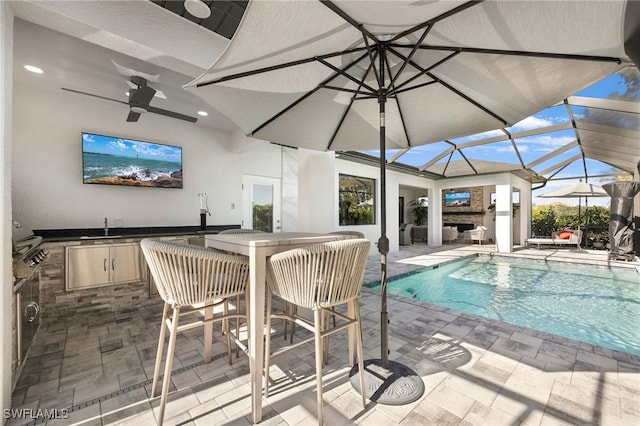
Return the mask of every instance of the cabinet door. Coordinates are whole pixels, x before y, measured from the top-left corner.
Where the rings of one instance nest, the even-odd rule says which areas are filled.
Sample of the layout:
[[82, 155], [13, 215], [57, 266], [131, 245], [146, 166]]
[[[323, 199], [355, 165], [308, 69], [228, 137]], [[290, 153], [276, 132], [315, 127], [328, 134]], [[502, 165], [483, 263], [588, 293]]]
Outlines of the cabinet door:
[[118, 283], [139, 281], [143, 280], [142, 267], [141, 250], [138, 244], [132, 244], [112, 245], [110, 248], [110, 256], [109, 267], [111, 275], [110, 280], [112, 284]]
[[108, 246], [80, 246], [76, 247], [66, 247], [66, 286], [67, 290], [71, 290], [83, 288], [88, 288], [108, 284], [110, 275], [110, 252]]

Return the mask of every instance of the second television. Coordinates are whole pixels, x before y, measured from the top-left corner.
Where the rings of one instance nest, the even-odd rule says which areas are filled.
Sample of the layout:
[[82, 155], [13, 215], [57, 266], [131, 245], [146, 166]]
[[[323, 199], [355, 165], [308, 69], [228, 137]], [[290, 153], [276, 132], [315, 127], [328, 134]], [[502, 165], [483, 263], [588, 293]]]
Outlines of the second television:
[[178, 146], [166, 145], [92, 133], [82, 132], [82, 143], [83, 183], [96, 184], [173, 188], [183, 188], [182, 153], [182, 148]]
[[444, 207], [463, 207], [471, 205], [471, 201], [470, 192], [452, 192], [444, 194]]

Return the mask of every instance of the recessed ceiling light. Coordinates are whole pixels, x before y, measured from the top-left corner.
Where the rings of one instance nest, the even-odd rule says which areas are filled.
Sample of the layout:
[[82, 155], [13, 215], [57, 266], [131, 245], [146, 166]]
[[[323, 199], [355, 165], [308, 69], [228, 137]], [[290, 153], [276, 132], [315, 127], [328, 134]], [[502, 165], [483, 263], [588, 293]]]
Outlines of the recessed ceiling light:
[[34, 73], [41, 74], [45, 72], [41, 69], [37, 67], [30, 65], [25, 65], [24, 68], [29, 71]]
[[201, 116], [208, 116], [208, 113], [205, 111], [198, 111], [197, 114]]
[[201, 0], [185, 0], [184, 5], [185, 9], [192, 15], [198, 18], [202, 19], [206, 19], [211, 15], [211, 11], [208, 5]]

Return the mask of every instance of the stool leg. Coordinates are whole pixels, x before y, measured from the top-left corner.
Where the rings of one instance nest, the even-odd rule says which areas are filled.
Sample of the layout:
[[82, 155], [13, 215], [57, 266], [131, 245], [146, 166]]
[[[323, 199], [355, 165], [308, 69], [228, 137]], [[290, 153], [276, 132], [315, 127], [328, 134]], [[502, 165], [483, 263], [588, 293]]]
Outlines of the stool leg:
[[[212, 358], [213, 332], [213, 322], [209, 322], [203, 326], [204, 338], [204, 343], [203, 358], [205, 363], [209, 363]], [[205, 320], [213, 318], [214, 312], [214, 306], [204, 307], [204, 316]]]
[[[231, 342], [231, 338], [229, 324], [229, 320], [227, 317], [223, 322], [223, 328], [225, 332], [226, 336], [227, 344], [227, 349], [228, 361], [229, 365], [232, 365], [232, 357]], [[223, 315], [226, 316], [229, 314], [228, 301], [229, 300], [225, 299], [224, 304]]]
[[[239, 340], [240, 332], [240, 318], [238, 315], [235, 322], [236, 326], [236, 331], [235, 338]], [[240, 314], [240, 297], [238, 294], [236, 297], [236, 314]], [[235, 348], [236, 346], [236, 358], [239, 358], [239, 346], [236, 342]]]
[[359, 303], [358, 298], [351, 301], [354, 316], [357, 322], [352, 326], [355, 328], [358, 363], [359, 373], [360, 379], [361, 399], [362, 397], [363, 408], [366, 408], [366, 398], [364, 370], [363, 353], [362, 339], [361, 320], [360, 314]]
[[272, 294], [270, 290], [267, 290], [266, 305], [266, 321], [265, 336], [264, 361], [265, 369], [264, 374], [265, 378], [265, 382], [264, 386], [265, 390], [265, 397], [269, 397], [269, 373], [271, 352], [270, 348], [271, 336], [271, 330], [272, 320], [271, 316], [272, 304]]
[[322, 382], [323, 352], [323, 338], [321, 337], [322, 325], [322, 317], [325, 315], [321, 309], [316, 309], [314, 312], [315, 356], [316, 364], [316, 376], [317, 406], [318, 414], [317, 412], [318, 424], [319, 426], [323, 426], [323, 405]]
[[166, 331], [169, 305], [165, 303], [164, 306], [159, 338], [155, 365], [154, 370], [154, 374], [152, 387], [151, 392], [151, 397], [155, 397], [160, 372], [166, 334]]
[[180, 308], [176, 307], [173, 311], [173, 317], [171, 322], [171, 326], [168, 349], [163, 382], [159, 415], [158, 424], [162, 426], [168, 396], [168, 392], [171, 380], [171, 374], [176, 342]]

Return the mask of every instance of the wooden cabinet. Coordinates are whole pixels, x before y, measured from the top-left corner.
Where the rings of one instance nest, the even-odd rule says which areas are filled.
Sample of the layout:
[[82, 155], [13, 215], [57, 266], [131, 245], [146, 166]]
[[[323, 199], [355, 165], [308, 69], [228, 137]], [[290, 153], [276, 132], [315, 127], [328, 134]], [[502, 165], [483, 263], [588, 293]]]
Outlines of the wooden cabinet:
[[141, 281], [146, 278], [146, 267], [143, 267], [143, 261], [139, 243], [123, 243], [121, 244], [110, 244], [83, 246], [72, 246], [66, 247], [66, 272], [65, 287], [67, 291], [123, 283]]

